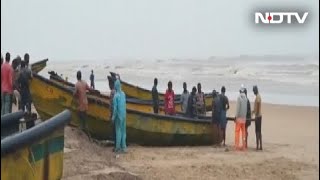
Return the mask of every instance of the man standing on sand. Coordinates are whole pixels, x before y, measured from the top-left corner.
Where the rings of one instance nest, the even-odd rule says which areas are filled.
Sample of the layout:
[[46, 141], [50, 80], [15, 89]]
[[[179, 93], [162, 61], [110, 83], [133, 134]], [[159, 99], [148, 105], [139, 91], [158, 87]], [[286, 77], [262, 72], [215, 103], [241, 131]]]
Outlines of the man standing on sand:
[[94, 76], [93, 70], [91, 71], [90, 80], [90, 87], [93, 89], [95, 89]]
[[[253, 91], [256, 97], [254, 103], [254, 111], [253, 109], [252, 114], [254, 114], [255, 118], [255, 123], [256, 141], [256, 149], [259, 150], [263, 150], [262, 145], [262, 139], [261, 126], [262, 122], [261, 105], [261, 97], [259, 93], [258, 88], [257, 86], [253, 86]], [[260, 144], [260, 148], [259, 146]]]
[[[236, 122], [235, 131], [235, 148], [236, 150], [240, 150], [245, 149], [246, 145], [245, 146], [246, 138], [245, 126], [247, 111], [247, 99], [244, 93], [244, 88], [241, 88], [240, 90], [240, 94], [237, 100], [236, 111], [236, 115], [235, 124]], [[242, 147], [239, 146], [240, 131], [241, 131], [242, 145]]]
[[126, 98], [125, 94], [121, 89], [121, 84], [119, 79], [117, 79], [114, 84], [116, 92], [113, 99], [113, 108], [112, 121], [114, 122], [116, 129], [116, 147], [115, 152], [118, 153], [126, 153], [126, 147], [127, 149], [126, 142]]
[[[251, 124], [251, 107], [249, 99], [247, 98], [247, 110], [246, 121], [245, 126], [246, 138], [246, 142], [245, 144], [247, 149], [248, 145], [248, 141], [247, 143], [248, 139], [248, 128]], [[247, 97], [247, 89], [244, 89], [244, 92], [246, 96]]]
[[86, 121], [86, 113], [88, 109], [88, 101], [86, 93], [88, 89], [89, 91], [90, 89], [90, 88], [87, 83], [83, 80], [82, 81], [82, 76], [81, 71], [78, 71], [77, 74], [77, 83], [75, 84], [75, 88], [74, 97], [77, 99], [78, 103], [78, 112], [80, 128], [81, 130], [86, 131], [88, 127], [87, 128]]
[[156, 77], [154, 80], [154, 85], [152, 89], [152, 95], [153, 109], [155, 114], [158, 114], [159, 106], [159, 96], [157, 88], [158, 81]]
[[227, 115], [226, 117], [227, 111], [229, 108], [229, 101], [227, 96], [225, 95], [226, 89], [224, 86], [222, 86], [221, 91], [220, 97], [220, 101], [222, 105], [221, 116], [221, 122], [220, 126], [222, 131], [223, 141], [223, 146], [225, 146], [226, 133], [227, 119]]
[[170, 80], [168, 83], [168, 89], [166, 91], [164, 98], [164, 106], [165, 114], [168, 115], [175, 115], [175, 104], [174, 99], [175, 101], [175, 96], [174, 92], [172, 88], [172, 83]]
[[218, 94], [214, 89], [212, 93], [213, 98], [212, 103], [212, 122], [217, 129], [218, 139], [220, 139], [221, 125], [221, 118], [222, 106], [221, 106], [222, 104], [220, 100], [220, 98]]
[[182, 94], [181, 97], [181, 102], [180, 100], [181, 105], [181, 109], [182, 113], [183, 113], [185, 114], [187, 110], [188, 102], [189, 93], [187, 89], [187, 85], [185, 81], [183, 84], [183, 89], [184, 89]]
[[1, 93], [2, 97], [1, 110], [1, 116], [12, 112], [12, 103], [13, 85], [13, 69], [11, 65], [10, 64], [10, 60], [11, 56], [10, 53], [6, 53], [5, 59], [5, 63], [1, 66]]
[[197, 104], [196, 102], [197, 106], [197, 115], [206, 115], [206, 111], [205, 96], [203, 92], [201, 90], [201, 84], [199, 83], [198, 82], [197, 87], [198, 93], [196, 94]]

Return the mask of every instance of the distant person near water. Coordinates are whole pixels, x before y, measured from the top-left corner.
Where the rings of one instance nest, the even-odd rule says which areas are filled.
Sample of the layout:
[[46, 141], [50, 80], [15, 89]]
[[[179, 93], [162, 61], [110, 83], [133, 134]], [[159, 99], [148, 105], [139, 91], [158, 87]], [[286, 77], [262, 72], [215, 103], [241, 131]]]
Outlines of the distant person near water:
[[246, 139], [246, 144], [245, 142], [246, 147], [244, 148], [248, 148], [248, 134], [249, 136], [248, 132], [248, 128], [251, 124], [251, 107], [250, 102], [247, 96], [247, 89], [244, 89], [244, 92], [247, 98], [247, 110], [246, 121], [245, 125]]
[[[237, 99], [236, 111], [236, 115], [235, 124], [236, 122], [235, 131], [235, 149], [237, 150], [241, 150], [245, 149], [246, 145], [245, 146], [246, 138], [245, 126], [247, 111], [247, 99], [244, 93], [244, 88], [241, 88], [239, 97]], [[242, 147], [239, 146], [240, 131], [241, 131], [242, 145]]]
[[197, 86], [198, 93], [196, 94], [197, 106], [197, 115], [206, 115], [206, 108], [205, 99], [205, 95], [202, 91], [201, 89], [201, 85], [202, 84], [198, 83]]
[[10, 66], [10, 61], [11, 57], [10, 53], [6, 53], [5, 59], [5, 63], [1, 66], [1, 102], [1, 115], [4, 115], [12, 112], [12, 104], [13, 86], [13, 69], [11, 65]]
[[[258, 88], [257, 86], [253, 86], [253, 92], [256, 97], [254, 103], [254, 111], [253, 109], [252, 114], [254, 114], [255, 118], [255, 123], [256, 141], [256, 149], [259, 150], [263, 150], [262, 145], [262, 137], [261, 128], [262, 122], [261, 105], [261, 97], [259, 93]], [[260, 148], [259, 146], [260, 144]]]
[[31, 72], [26, 66], [25, 60], [21, 62], [21, 67], [20, 74], [18, 80], [19, 87], [19, 91], [21, 95], [21, 108], [24, 112], [26, 110], [28, 114], [31, 114], [31, 108], [32, 100], [29, 85], [30, 87], [30, 81], [32, 78]]
[[152, 88], [152, 98], [153, 106], [153, 110], [155, 114], [158, 114], [159, 108], [159, 96], [157, 88], [158, 82], [157, 78], [154, 79], [154, 84]]
[[183, 91], [181, 95], [181, 99], [180, 101], [181, 105], [181, 109], [182, 113], [183, 113], [185, 114], [187, 110], [188, 103], [189, 91], [187, 89], [187, 85], [185, 81], [183, 84]]
[[195, 86], [192, 89], [192, 91], [189, 96], [188, 99], [187, 109], [185, 114], [187, 115], [185, 116], [192, 118], [196, 117], [197, 114], [196, 109], [196, 92], [197, 90]]
[[74, 97], [76, 98], [78, 105], [78, 113], [79, 119], [80, 129], [84, 131], [87, 131], [87, 122], [86, 124], [87, 117], [88, 103], [87, 94], [87, 90], [90, 90], [90, 88], [87, 83], [83, 80], [82, 81], [82, 76], [81, 71], [78, 71], [77, 74], [77, 83], [75, 84], [75, 88]]
[[222, 105], [221, 114], [221, 122], [220, 126], [222, 131], [223, 144], [225, 147], [226, 132], [227, 120], [227, 116], [226, 116], [230, 106], [229, 105], [229, 101], [227, 96], [225, 95], [226, 89], [223, 85], [221, 88], [220, 101]]
[[125, 153], [127, 148], [126, 143], [126, 98], [125, 94], [121, 89], [121, 84], [119, 79], [117, 79], [114, 84], [116, 93], [115, 94], [113, 100], [113, 108], [112, 121], [114, 122], [116, 129], [116, 147], [115, 152], [118, 153]]
[[164, 106], [165, 114], [168, 115], [175, 115], [175, 104], [174, 99], [175, 101], [175, 96], [174, 92], [172, 88], [172, 83], [170, 80], [168, 83], [168, 89], [166, 91], [164, 98]]
[[94, 75], [93, 70], [91, 71], [90, 80], [90, 86], [92, 89], [96, 89], [95, 88]]
[[219, 139], [221, 138], [220, 134], [221, 130], [221, 122], [222, 104], [220, 100], [220, 97], [216, 91], [217, 90], [213, 90], [212, 94], [213, 98], [212, 103], [212, 122], [214, 126], [215, 126], [217, 130], [218, 138]]

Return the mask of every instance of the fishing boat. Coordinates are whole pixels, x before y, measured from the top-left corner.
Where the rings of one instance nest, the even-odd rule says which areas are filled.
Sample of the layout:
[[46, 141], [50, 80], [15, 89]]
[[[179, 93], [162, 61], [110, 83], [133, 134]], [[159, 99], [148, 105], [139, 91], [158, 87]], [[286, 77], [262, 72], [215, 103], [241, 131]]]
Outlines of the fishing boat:
[[44, 69], [46, 67], [48, 59], [43, 59], [45, 60], [41, 60], [36, 62], [32, 64], [31, 65], [32, 72], [37, 73]]
[[[210, 120], [194, 119], [177, 116], [171, 116], [142, 112], [127, 107], [127, 117], [126, 121], [127, 135], [127, 142], [136, 144], [145, 145], [165, 146], [172, 145], [207, 145], [221, 142], [221, 138], [218, 138], [218, 129], [212, 125]], [[30, 85], [31, 94], [33, 99], [34, 106], [42, 119], [47, 119], [53, 116], [62, 110], [68, 107], [72, 114], [70, 125], [79, 126], [76, 104], [73, 103], [73, 90], [69, 87], [36, 74], [35, 73]], [[86, 121], [88, 133], [95, 139], [111, 139], [112, 133], [112, 127], [110, 119], [110, 107], [107, 99], [95, 96], [88, 96], [88, 108]]]
[[[151, 113], [153, 112], [153, 104], [151, 100], [142, 100], [134, 98], [130, 98], [130, 97], [126, 99], [127, 103], [127, 107], [130, 109], [134, 109], [139, 111]], [[74, 90], [75, 85], [73, 84], [74, 83], [68, 82], [59, 76], [56, 72], [51, 71], [47, 73], [51, 74], [50, 75], [50, 80], [54, 81], [61, 84], [66, 87], [70, 88]], [[98, 97], [107, 100], [108, 104], [110, 101], [110, 96], [102, 94], [97, 90], [95, 90], [88, 93], [89, 97], [90, 96]], [[164, 106], [164, 102], [160, 100], [159, 105], [160, 105], [159, 109], [159, 113], [161, 114], [165, 114], [163, 106]], [[175, 104], [176, 112], [181, 112], [181, 103], [176, 101]], [[112, 77], [108, 76], [108, 79]]]
[[[143, 87], [136, 86], [124, 81], [121, 79], [120, 79], [121, 81], [122, 89], [126, 94], [129, 97], [135, 98], [143, 100], [152, 100], [152, 93], [150, 90], [142, 88]], [[211, 111], [212, 109], [212, 94], [210, 93], [206, 93], [205, 96], [206, 111]], [[175, 100], [179, 102], [180, 102], [181, 94], [176, 94], [175, 96]], [[163, 100], [164, 99], [164, 95], [163, 93], [159, 93], [159, 99]], [[114, 79], [117, 74], [113, 72], [110, 72], [111, 75]]]
[[5, 125], [4, 129], [12, 129], [4, 134], [1, 131], [1, 180], [32, 180], [55, 179], [61, 179], [63, 174], [63, 163], [64, 141], [64, 127], [69, 123], [71, 115], [70, 111], [66, 110], [58, 114], [52, 116], [52, 118], [40, 123], [32, 128], [19, 132], [19, 119], [21, 119], [24, 113], [20, 112], [6, 115], [1, 117], [1, 130]]

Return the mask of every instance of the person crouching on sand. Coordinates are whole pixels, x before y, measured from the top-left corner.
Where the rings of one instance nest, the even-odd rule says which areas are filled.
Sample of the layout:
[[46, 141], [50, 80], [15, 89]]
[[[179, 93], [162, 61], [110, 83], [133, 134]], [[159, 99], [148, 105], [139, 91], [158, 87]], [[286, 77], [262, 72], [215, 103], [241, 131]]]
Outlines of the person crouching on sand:
[[114, 84], [115, 90], [116, 92], [113, 99], [113, 105], [112, 122], [114, 122], [116, 130], [116, 147], [115, 152], [118, 153], [126, 153], [126, 147], [127, 149], [126, 142], [126, 97], [125, 93], [121, 90], [121, 84], [119, 79], [117, 79]]
[[[246, 120], [247, 108], [247, 99], [244, 93], [244, 88], [241, 88], [240, 90], [240, 94], [237, 100], [236, 116], [235, 123], [236, 123], [235, 130], [235, 148], [236, 150], [240, 150], [245, 149], [246, 145], [245, 146], [246, 139], [245, 124]], [[241, 130], [242, 138], [242, 147], [239, 147], [239, 140], [240, 132]]]

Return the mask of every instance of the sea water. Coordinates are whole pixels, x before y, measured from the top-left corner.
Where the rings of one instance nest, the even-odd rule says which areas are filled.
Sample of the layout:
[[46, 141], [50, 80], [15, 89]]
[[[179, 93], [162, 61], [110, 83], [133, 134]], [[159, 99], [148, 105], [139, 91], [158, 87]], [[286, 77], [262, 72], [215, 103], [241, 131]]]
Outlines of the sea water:
[[257, 85], [264, 103], [311, 106], [319, 106], [319, 56], [240, 56], [238, 57], [211, 57], [207, 59], [128, 59], [82, 60], [69, 60], [65, 61], [59, 60], [49, 60], [47, 67], [39, 74], [49, 77], [47, 72], [52, 70], [65, 77], [71, 82], [76, 82], [76, 71], [81, 70], [83, 74], [83, 79], [90, 83], [89, 77], [92, 69], [94, 71], [96, 88], [102, 92], [108, 93], [109, 91], [107, 76], [110, 75], [109, 72], [115, 72], [120, 74], [122, 80], [135, 85], [151, 90], [154, 77], [158, 78], [158, 88], [159, 92], [165, 92], [169, 79], [173, 84], [173, 88], [176, 94], [182, 93], [182, 83], [186, 81], [189, 91], [198, 83], [202, 83], [202, 88], [204, 92], [210, 92], [214, 89], [220, 92], [221, 86], [225, 86], [227, 90], [226, 94], [230, 100], [235, 100], [239, 94], [239, 90], [242, 84], [248, 89], [248, 96], [250, 100], [254, 100], [254, 96], [252, 90], [252, 85]]

